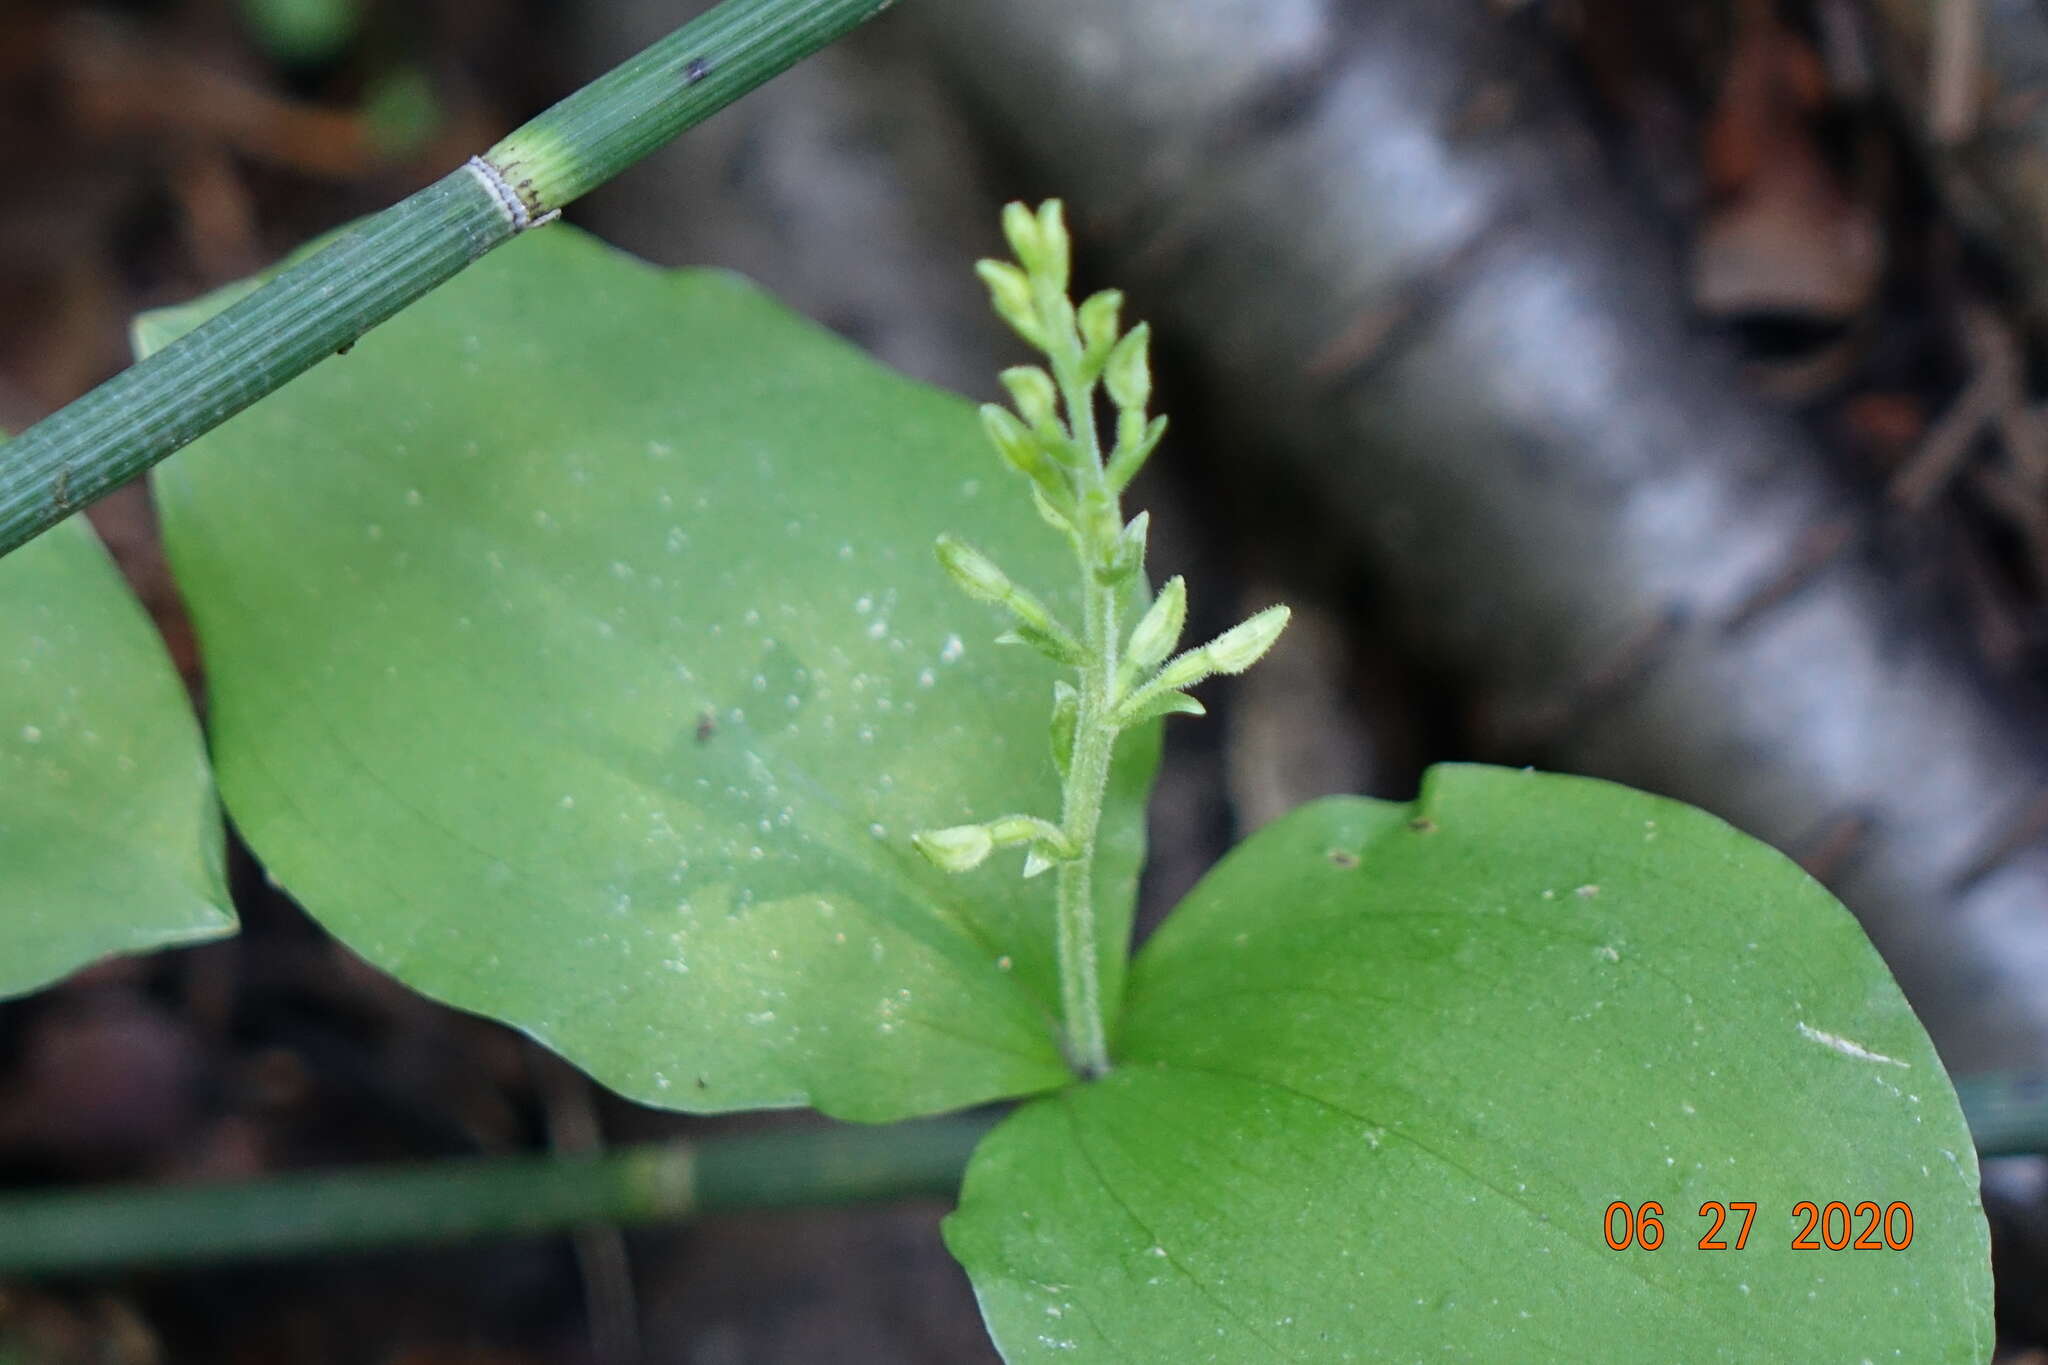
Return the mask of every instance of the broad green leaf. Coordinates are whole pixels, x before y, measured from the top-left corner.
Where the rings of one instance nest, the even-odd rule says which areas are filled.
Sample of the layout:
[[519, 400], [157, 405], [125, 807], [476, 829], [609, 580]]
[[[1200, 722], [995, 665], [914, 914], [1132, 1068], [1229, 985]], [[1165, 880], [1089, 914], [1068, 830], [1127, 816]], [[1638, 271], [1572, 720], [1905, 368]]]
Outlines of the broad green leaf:
[[182, 687], [154, 629], [83, 519], [76, 517], [0, 561], [0, 997], [34, 990], [104, 956], [217, 938], [235, 927], [223, 878], [223, 835], [199, 729]]
[[[1779, 855], [1696, 810], [1599, 782], [1480, 768], [1436, 769], [1414, 808], [1348, 798], [1314, 804], [1253, 838], [1195, 890], [1138, 959], [1111, 1076], [1026, 1105], [982, 1145], [948, 1231], [1008, 1360], [1642, 1362], [1985, 1362], [1991, 1350], [1989, 1247], [1968, 1131], [1930, 1043], [1855, 922], [1827, 893]], [[1792, 1251], [1798, 1202], [1909, 1204], [1915, 1223], [1907, 1250]], [[1616, 1200], [1664, 1207], [1661, 1249], [1609, 1249], [1602, 1214]], [[1755, 1201], [1758, 1213], [1743, 1250], [1700, 1250], [1706, 1201]]]
[[[912, 850], [911, 833], [1014, 810], [1057, 815], [1058, 783], [1043, 739], [1056, 669], [1031, 651], [992, 645], [1006, 622], [960, 596], [932, 553], [942, 531], [969, 538], [1064, 611], [1072, 561], [986, 448], [968, 404], [894, 375], [725, 274], [659, 272], [560, 227], [518, 241], [167, 465], [158, 482], [168, 541], [206, 652], [220, 780], [232, 815], [273, 875], [349, 945], [421, 991], [525, 1028], [624, 1094], [699, 1111], [808, 1103], [844, 1117], [882, 1120], [1061, 1085], [1049, 884], [1020, 880], [1021, 853], [949, 879]], [[1128, 747], [1110, 810], [1101, 907], [1105, 943], [1128, 935], [1156, 731]], [[195, 320], [189, 313], [150, 328], [156, 339]]]

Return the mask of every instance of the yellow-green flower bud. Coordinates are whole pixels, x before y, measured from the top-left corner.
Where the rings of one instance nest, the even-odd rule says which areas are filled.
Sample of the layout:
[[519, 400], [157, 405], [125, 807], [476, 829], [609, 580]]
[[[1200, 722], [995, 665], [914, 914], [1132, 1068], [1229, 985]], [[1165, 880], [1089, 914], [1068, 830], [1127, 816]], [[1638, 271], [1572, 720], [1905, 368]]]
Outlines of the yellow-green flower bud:
[[996, 404], [984, 404], [980, 410], [984, 431], [1006, 464], [1039, 484], [1054, 472], [1049, 469], [1045, 453], [1040, 442], [1012, 413]]
[[1041, 205], [1037, 218], [1037, 232], [1042, 258], [1039, 268], [1053, 286], [1064, 296], [1069, 286], [1071, 271], [1071, 240], [1064, 219], [1063, 202], [1053, 198]]
[[977, 263], [976, 270], [989, 289], [993, 310], [1029, 343], [1043, 350], [1047, 336], [1039, 318], [1030, 283], [1024, 271], [1006, 262], [983, 260]]
[[1272, 648], [1288, 622], [1291, 610], [1285, 606], [1275, 606], [1259, 613], [1198, 649], [1186, 652], [1168, 664], [1145, 690], [1175, 690], [1187, 688], [1213, 675], [1243, 673]]
[[1292, 612], [1287, 606], [1279, 605], [1264, 610], [1216, 639], [1205, 650], [1216, 672], [1224, 674], [1240, 674], [1258, 662], [1276, 643], [1289, 621]]
[[1119, 414], [1118, 443], [1109, 463], [1107, 475], [1111, 488], [1120, 494], [1135, 477], [1159, 445], [1167, 429], [1167, 417], [1161, 416], [1147, 422], [1142, 410], [1126, 409]]
[[1158, 667], [1173, 651], [1185, 626], [1187, 610], [1187, 592], [1184, 578], [1178, 575], [1169, 580], [1151, 606], [1131, 632], [1126, 666], [1132, 677], [1147, 673]]
[[1073, 523], [1067, 511], [1063, 511], [1035, 482], [1031, 489], [1035, 506], [1042, 519], [1053, 529], [1063, 535], [1071, 536], [1074, 532]]
[[912, 843], [923, 856], [943, 870], [952, 873], [962, 873], [973, 869], [986, 860], [995, 849], [995, 841], [986, 825], [968, 825], [917, 833], [912, 836]]
[[1026, 272], [1036, 273], [1041, 269], [1044, 253], [1039, 218], [1026, 206], [1020, 202], [1013, 202], [1005, 206], [1001, 219], [1004, 234], [1017, 261], [1022, 264]]
[[1099, 376], [1117, 342], [1124, 297], [1120, 291], [1108, 290], [1092, 295], [1078, 310], [1078, 325], [1084, 345], [1084, 374], [1091, 380]]
[[935, 550], [942, 565], [966, 594], [977, 600], [998, 603], [1007, 603], [1018, 595], [1018, 590], [1008, 577], [987, 556], [952, 535], [942, 535], [937, 540]]
[[[1018, 624], [1011, 630], [996, 638], [997, 644], [1029, 646], [1056, 663], [1077, 668], [1085, 666], [1088, 660], [1087, 651], [1071, 634], [1055, 622], [1043, 617], [1041, 608], [1039, 620], [1027, 619], [1020, 610]], [[1010, 604], [1015, 611], [1018, 604], [1013, 600]]]
[[1050, 727], [1050, 740], [1056, 767], [1064, 781], [1068, 777], [1077, 732], [1079, 701], [1078, 690], [1067, 682], [1059, 681], [1054, 683], [1054, 704]]
[[1141, 323], [1127, 334], [1114, 348], [1107, 363], [1104, 378], [1112, 401], [1120, 410], [1142, 412], [1149, 402], [1152, 383], [1149, 361], [1149, 325]]
[[1005, 370], [1000, 377], [1015, 403], [1018, 412], [1029, 426], [1048, 436], [1063, 436], [1058, 417], [1058, 392], [1051, 377], [1041, 368], [1034, 366], [1021, 366]]

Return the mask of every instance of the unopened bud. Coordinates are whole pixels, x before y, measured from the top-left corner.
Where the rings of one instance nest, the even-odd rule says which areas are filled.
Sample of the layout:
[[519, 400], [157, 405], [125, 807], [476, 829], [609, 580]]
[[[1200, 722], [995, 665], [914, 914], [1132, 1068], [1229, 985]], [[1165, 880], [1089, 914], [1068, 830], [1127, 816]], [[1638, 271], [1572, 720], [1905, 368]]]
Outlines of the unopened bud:
[[1108, 587], [1119, 586], [1142, 571], [1146, 558], [1150, 516], [1148, 512], [1141, 512], [1122, 528], [1116, 538], [1112, 552], [1097, 576], [1099, 582]]
[[989, 289], [993, 310], [1029, 343], [1043, 349], [1046, 335], [1038, 316], [1029, 280], [1023, 271], [1005, 262], [984, 260], [977, 263], [976, 270]]
[[1153, 670], [1169, 656], [1178, 642], [1185, 625], [1187, 609], [1187, 592], [1184, 578], [1178, 575], [1170, 579], [1151, 606], [1132, 631], [1126, 667], [1133, 678]]
[[1155, 417], [1148, 423], [1142, 410], [1126, 409], [1120, 413], [1118, 423], [1118, 443], [1108, 467], [1107, 475], [1111, 488], [1120, 494], [1136, 476], [1159, 445], [1167, 429], [1167, 417]]
[[1264, 610], [1216, 639], [1205, 649], [1217, 673], [1240, 674], [1258, 662], [1276, 643], [1289, 621], [1292, 612], [1286, 605], [1278, 605]]
[[1259, 613], [1203, 646], [1180, 655], [1164, 668], [1148, 687], [1169, 690], [1185, 689], [1215, 675], [1241, 673], [1253, 665], [1272, 647], [1287, 624], [1290, 612], [1286, 606], [1276, 606]]
[[[997, 644], [1029, 646], [1056, 663], [1076, 668], [1085, 666], [1089, 657], [1081, 644], [1063, 628], [1048, 620], [1039, 622], [1021, 618], [1013, 629], [996, 638]], [[1015, 611], [1017, 603], [1013, 601], [1009, 603]]]
[[1152, 384], [1149, 360], [1149, 324], [1139, 324], [1113, 348], [1105, 369], [1105, 382], [1112, 400], [1119, 409], [1126, 411], [1143, 411], [1149, 402]]
[[1064, 220], [1063, 202], [1053, 198], [1041, 205], [1037, 219], [1039, 245], [1043, 254], [1041, 270], [1063, 296], [1069, 287], [1071, 268], [1071, 239]]
[[1056, 767], [1063, 780], [1068, 776], [1077, 732], [1079, 701], [1078, 691], [1068, 682], [1059, 681], [1054, 684], [1054, 703], [1050, 728], [1050, 741]]
[[980, 410], [984, 431], [1005, 463], [1033, 480], [1036, 485], [1054, 477], [1041, 443], [1012, 413], [996, 404], [984, 404]]
[[1073, 523], [1069, 514], [1053, 501], [1035, 482], [1032, 488], [1035, 507], [1042, 519], [1054, 530], [1064, 535], [1073, 535]]
[[965, 593], [978, 600], [999, 603], [1007, 602], [1017, 594], [1017, 590], [1006, 574], [982, 553], [952, 535], [942, 535], [937, 540], [935, 548], [939, 561]]
[[959, 873], [971, 870], [986, 860], [994, 850], [995, 842], [987, 826], [976, 824], [917, 833], [912, 836], [912, 842], [919, 852], [935, 865], [948, 872]]
[[1084, 372], [1090, 380], [1099, 376], [1117, 342], [1120, 318], [1124, 297], [1120, 291], [1108, 290], [1093, 295], [1078, 309], [1078, 324], [1084, 347]]
[[1018, 412], [1029, 426], [1043, 433], [1057, 433], [1059, 429], [1057, 390], [1051, 377], [1041, 368], [1034, 366], [1021, 366], [1005, 370], [1000, 377], [1012, 398]]
[[1021, 202], [1013, 202], [1005, 206], [1001, 219], [1003, 231], [1015, 257], [1027, 272], [1035, 273], [1041, 269], [1044, 253], [1039, 218]]

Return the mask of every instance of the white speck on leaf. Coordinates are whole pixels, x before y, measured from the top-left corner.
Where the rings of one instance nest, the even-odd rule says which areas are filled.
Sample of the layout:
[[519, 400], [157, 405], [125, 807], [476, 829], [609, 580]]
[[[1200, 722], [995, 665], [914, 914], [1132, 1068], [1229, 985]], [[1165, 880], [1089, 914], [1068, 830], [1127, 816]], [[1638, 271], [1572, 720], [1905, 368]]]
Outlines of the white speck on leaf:
[[1800, 1034], [1804, 1037], [1850, 1057], [1871, 1062], [1909, 1068], [1911, 1064], [1905, 1061], [1875, 1052], [1847, 1038], [1813, 1027], [1804, 1021], [1799, 1021], [1797, 1027]]

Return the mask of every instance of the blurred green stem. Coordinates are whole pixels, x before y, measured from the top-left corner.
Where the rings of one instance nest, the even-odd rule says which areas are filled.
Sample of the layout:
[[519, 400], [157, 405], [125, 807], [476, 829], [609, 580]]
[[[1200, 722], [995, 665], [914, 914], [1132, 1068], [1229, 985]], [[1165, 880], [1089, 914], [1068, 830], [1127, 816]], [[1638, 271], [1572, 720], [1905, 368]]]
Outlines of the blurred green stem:
[[113, 1266], [159, 1265], [559, 1232], [591, 1224], [626, 1225], [678, 1221], [713, 1213], [955, 1196], [968, 1158], [993, 1121], [979, 1118], [951, 1118], [885, 1127], [837, 1126], [622, 1148], [589, 1158], [517, 1157], [446, 1161], [410, 1167], [362, 1168], [236, 1185], [71, 1191], [0, 1199], [0, 1277], [57, 1275]]
[[[841, 1126], [628, 1147], [587, 1158], [507, 1157], [297, 1175], [239, 1185], [69, 1191], [0, 1198], [0, 1277], [51, 1276], [113, 1267], [167, 1265], [562, 1232], [590, 1224], [629, 1225], [681, 1221], [707, 1214], [955, 1196], [967, 1162], [994, 1118], [954, 1117], [886, 1127]], [[2048, 1154], [2048, 1078], [1995, 1074], [1956, 1080], [1982, 1157]]]

